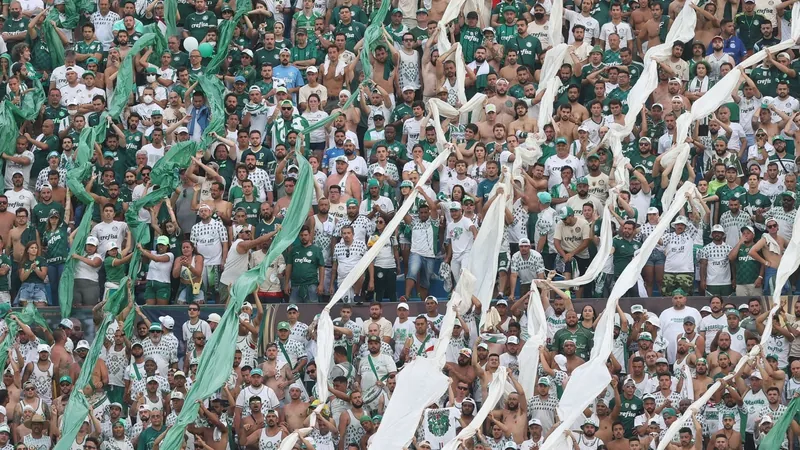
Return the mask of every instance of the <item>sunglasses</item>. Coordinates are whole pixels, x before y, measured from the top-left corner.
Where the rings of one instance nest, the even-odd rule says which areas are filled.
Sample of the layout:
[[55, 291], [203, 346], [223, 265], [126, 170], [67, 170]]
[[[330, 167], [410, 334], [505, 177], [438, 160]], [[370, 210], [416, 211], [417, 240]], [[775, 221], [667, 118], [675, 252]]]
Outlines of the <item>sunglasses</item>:
[[776, 228], [779, 226], [776, 224], [770, 224], [772, 225], [767, 225], [768, 230], [769, 229]]
[[406, 42], [413, 42], [413, 39], [405, 39], [404, 37], [403, 41]]
[[154, 330], [149, 332], [152, 334], [155, 334], [162, 333], [162, 331]]
[[199, 337], [195, 337], [195, 340], [204, 340], [206, 339], [205, 336], [201, 336]]
[[291, 107], [282, 107], [281, 109], [285, 111], [290, 111], [294, 109]]
[[28, 387], [23, 390], [27, 391], [35, 391], [35, 387]]
[[199, 311], [199, 308], [189, 308], [188, 311], [195, 311], [195, 312]]
[[346, 250], [346, 257], [349, 258], [350, 256], [350, 250], [348, 250], [350, 249]]

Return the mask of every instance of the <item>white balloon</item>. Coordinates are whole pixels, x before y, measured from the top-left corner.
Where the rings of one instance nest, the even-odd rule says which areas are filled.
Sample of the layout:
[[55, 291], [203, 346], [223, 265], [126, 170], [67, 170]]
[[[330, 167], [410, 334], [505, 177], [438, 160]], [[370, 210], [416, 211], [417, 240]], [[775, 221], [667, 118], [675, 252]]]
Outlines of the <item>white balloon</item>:
[[187, 53], [197, 49], [199, 45], [199, 44], [196, 38], [192, 37], [189, 37], [184, 40], [183, 45]]

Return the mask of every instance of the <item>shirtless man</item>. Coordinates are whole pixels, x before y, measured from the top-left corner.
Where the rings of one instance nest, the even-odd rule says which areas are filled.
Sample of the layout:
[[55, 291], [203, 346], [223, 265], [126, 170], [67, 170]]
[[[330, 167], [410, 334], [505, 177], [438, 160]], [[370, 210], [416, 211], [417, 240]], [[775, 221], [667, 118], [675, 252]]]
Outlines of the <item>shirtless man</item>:
[[303, 427], [304, 422], [308, 416], [308, 408], [310, 403], [302, 401], [301, 398], [302, 390], [297, 384], [293, 384], [289, 388], [290, 401], [283, 406], [283, 419], [286, 424], [289, 431], [291, 432]]
[[693, 400], [697, 399], [705, 393], [714, 380], [708, 376], [708, 366], [706, 358], [697, 358], [695, 365], [695, 369], [696, 373], [692, 381], [695, 397]]
[[618, 388], [618, 381], [615, 377], [611, 382], [610, 387], [613, 392], [615, 405], [613, 410], [609, 408], [604, 399], [598, 399], [596, 409], [596, 413], [599, 419], [599, 425], [596, 431], [596, 435], [604, 442], [610, 442], [614, 435], [614, 424], [618, 422], [620, 409], [622, 404]]
[[570, 86], [567, 90], [567, 96], [571, 110], [572, 121], [577, 124], [581, 124], [590, 117], [588, 109], [579, 102], [580, 94], [580, 89], [576, 86]]
[[471, 364], [471, 351], [469, 352], [469, 356], [467, 356], [466, 349], [462, 349], [459, 355], [456, 363], [448, 362], [446, 363], [444, 368], [453, 381], [452, 384], [454, 391], [457, 387], [458, 383], [465, 383], [472, 386], [477, 377], [476, 372], [474, 368]]
[[716, 3], [712, 2], [705, 4], [702, 9], [692, 2], [690, 6], [695, 10], [697, 19], [694, 42], [699, 42], [704, 44], [711, 42], [714, 36], [720, 35], [720, 21], [715, 15], [717, 7]]
[[778, 368], [778, 361], [775, 355], [771, 354], [761, 359], [759, 369], [763, 377], [763, 385], [762, 389], [766, 392], [773, 387], [778, 388], [782, 398], [786, 379], [786, 373]]
[[480, 380], [482, 399], [487, 398], [488, 392], [488, 387], [492, 380], [496, 371], [499, 367], [499, 355], [496, 353], [490, 353], [488, 356], [485, 367], [482, 367], [479, 360], [478, 349], [482, 340], [479, 336], [475, 343], [475, 348], [473, 348], [472, 365], [475, 370], [477, 376]]
[[501, 424], [504, 434], [508, 438], [512, 438], [517, 444], [521, 444], [527, 436], [527, 398], [522, 387], [512, 373], [512, 369], [506, 369], [508, 372], [508, 379], [513, 385], [516, 391], [507, 395], [506, 401], [503, 409], [495, 410], [490, 413], [492, 420], [495, 424]]
[[246, 429], [247, 424], [243, 422], [242, 430], [240, 434], [246, 436], [246, 438], [240, 438], [240, 445], [245, 445], [248, 449], [271, 448], [279, 448], [281, 441], [290, 433], [283, 425], [279, 425], [278, 413], [274, 410], [270, 410], [266, 412], [266, 426], [261, 425], [254, 430], [253, 427]]
[[667, 12], [671, 20], [674, 20], [685, 5], [685, 0], [675, 0], [669, 4], [668, 12]]
[[558, 120], [553, 122], [556, 132], [557, 137], [563, 137], [567, 140], [567, 144], [571, 145], [574, 140], [578, 139], [578, 125], [572, 121], [572, 114], [571, 107], [568, 103], [563, 105], [559, 106], [557, 116]]
[[39, 234], [35, 227], [29, 227], [29, 213], [25, 208], [21, 208], [16, 211], [15, 227], [9, 231], [9, 238], [6, 242], [9, 247], [7, 250], [17, 264], [21, 264], [25, 248], [28, 242], [36, 242], [41, 247]]
[[8, 206], [8, 198], [4, 195], [0, 195], [0, 236], [3, 240], [3, 242], [9, 242], [8, 238], [10, 230], [14, 227], [15, 221], [15, 215], [7, 210]]
[[514, 109], [518, 118], [509, 124], [508, 135], [515, 135], [519, 131], [530, 133], [534, 133], [538, 131], [537, 120], [528, 116], [528, 107], [526, 102], [522, 100], [517, 100], [514, 105]]
[[503, 67], [499, 70], [499, 76], [504, 79], [508, 80], [511, 86], [518, 84], [517, 77], [517, 70], [520, 66], [517, 61], [518, 54], [516, 49], [508, 49], [506, 55], [505, 63]]
[[624, 432], [625, 432], [623, 424], [619, 422], [615, 422], [612, 426], [612, 430], [611, 439], [607, 439], [598, 432], [597, 434], [604, 442], [609, 450], [633, 450], [629, 443], [628, 439], [624, 438]]
[[[228, 435], [228, 428], [226, 424], [220, 420], [222, 411], [220, 399], [211, 400], [211, 407], [214, 411], [207, 409], [202, 402], [199, 403], [200, 413], [210, 425], [202, 428], [202, 437], [198, 437], [197, 442], [205, 448], [206, 444], [213, 450], [226, 450], [229, 444]], [[226, 384], [222, 386], [229, 399], [233, 400], [233, 397]], [[235, 405], [235, 400], [230, 403]]]
[[345, 202], [351, 198], [361, 199], [361, 184], [354, 173], [347, 174], [351, 171], [348, 166], [348, 161], [346, 156], [343, 155], [336, 158], [335, 167], [335, 173], [330, 174], [327, 179], [325, 185], [325, 189], [329, 190], [332, 185], [338, 185], [340, 188], [344, 187], [344, 191], [340, 195], [340, 201]]
[[[784, 112], [777, 108], [774, 104], [770, 104], [768, 108], [764, 108], [758, 107], [752, 119], [752, 126], [755, 131], [761, 128], [765, 130], [768, 136], [774, 136], [780, 134], [783, 129], [790, 119]], [[773, 123], [772, 112], [775, 112], [781, 120], [777, 123]]]
[[731, 337], [729, 333], [725, 331], [720, 331], [715, 337], [717, 344], [717, 350], [708, 354], [709, 368], [713, 369], [719, 366], [718, 359], [721, 353], [727, 353], [733, 366], [737, 364], [741, 358], [741, 354], [738, 352], [730, 348], [731, 341]]
[[493, 137], [493, 131], [495, 124], [500, 123], [497, 119], [497, 108], [493, 103], [489, 103], [484, 106], [486, 115], [485, 120], [477, 123], [479, 140], [486, 145]]
[[347, 65], [344, 60], [340, 58], [340, 52], [336, 45], [330, 45], [327, 49], [327, 57], [324, 63], [319, 66], [319, 72], [322, 77], [322, 84], [326, 87], [328, 94], [328, 105], [336, 105], [339, 101], [339, 95], [345, 80], [345, 73]]
[[505, 78], [500, 78], [495, 82], [496, 95], [488, 100], [487, 104], [491, 104], [495, 105], [497, 113], [496, 120], [507, 127], [514, 119], [515, 110], [514, 105], [514, 101], [515, 99], [507, 94], [510, 84]]
[[[373, 79], [377, 85], [381, 87], [386, 92], [394, 99], [395, 97], [395, 80], [399, 57], [396, 49], [392, 46], [388, 46], [383, 45], [375, 49], [372, 56], [370, 57], [370, 61], [373, 67]], [[385, 76], [385, 65], [392, 64], [395, 68], [391, 70], [388, 76]], [[383, 32], [389, 43], [393, 41], [384, 27]]]
[[65, 345], [68, 339], [63, 329], [57, 328], [52, 331], [54, 343], [51, 350], [51, 359], [55, 367], [56, 373], [59, 377], [70, 374], [70, 368], [73, 363], [73, 356], [66, 350]]
[[[428, 12], [429, 22], [439, 22], [442, 18], [444, 12], [449, 2], [448, 0], [432, 0], [431, 7]], [[365, 446], [361, 448], [366, 448]]]
[[648, 21], [644, 23], [639, 32], [639, 43], [642, 57], [646, 53], [647, 49], [651, 48], [662, 43], [660, 34], [662, 26], [668, 29], [671, 24], [670, 20], [664, 17], [662, 6], [660, 2], [655, 2], [650, 6], [651, 16]]
[[649, 0], [640, 0], [639, 7], [631, 12], [630, 23], [634, 31], [634, 34], [638, 36], [638, 34], [646, 22], [652, 18], [652, 12], [649, 4]]
[[585, 361], [581, 358], [576, 355], [576, 346], [575, 342], [571, 340], [564, 341], [563, 347], [564, 355], [567, 360], [566, 364], [567, 368], [567, 373], [571, 374], [576, 368], [585, 363]]
[[764, 286], [769, 286], [769, 281], [777, 275], [777, 268], [780, 262], [782, 256], [787, 246], [787, 242], [778, 232], [778, 223], [775, 219], [771, 218], [766, 220], [765, 224], [767, 229], [767, 233], [763, 234], [761, 238], [748, 252], [749, 256], [754, 259], [765, 267], [764, 278]]
[[285, 396], [285, 389], [294, 379], [291, 373], [291, 369], [290, 365], [283, 362], [278, 361], [277, 356], [279, 351], [277, 345], [270, 345], [266, 351], [266, 359], [260, 366], [264, 375], [264, 384], [273, 390], [279, 400], [283, 400]]

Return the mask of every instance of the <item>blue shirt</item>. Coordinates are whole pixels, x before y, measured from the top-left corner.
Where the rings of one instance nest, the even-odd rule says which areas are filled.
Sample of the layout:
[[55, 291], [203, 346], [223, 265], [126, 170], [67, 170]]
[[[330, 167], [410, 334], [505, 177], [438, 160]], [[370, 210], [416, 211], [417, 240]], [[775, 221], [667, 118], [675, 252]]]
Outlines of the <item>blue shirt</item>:
[[[737, 64], [745, 57], [746, 51], [743, 41], [734, 35], [734, 36], [724, 40], [723, 51], [727, 54], [731, 55]], [[709, 44], [707, 51], [707, 55], [713, 54], [713, 46]]]
[[330, 173], [335, 173], [335, 168], [333, 164], [333, 160], [339, 156], [344, 155], [344, 148], [333, 147], [328, 149], [324, 153], [323, 157], [322, 166], [327, 166]]
[[[302, 77], [302, 74], [299, 69], [291, 65], [287, 66], [278, 65], [273, 67], [273, 86], [276, 79], [284, 81], [286, 89], [298, 88], [304, 86], [305, 84]], [[293, 98], [297, 96], [294, 94]]]

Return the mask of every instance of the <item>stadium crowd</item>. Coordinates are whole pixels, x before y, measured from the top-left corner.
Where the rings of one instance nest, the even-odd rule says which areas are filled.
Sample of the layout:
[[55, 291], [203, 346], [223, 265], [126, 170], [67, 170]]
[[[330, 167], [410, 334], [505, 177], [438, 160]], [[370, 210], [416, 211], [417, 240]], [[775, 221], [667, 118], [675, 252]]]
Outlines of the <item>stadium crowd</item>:
[[[177, 1], [178, 35], [167, 36], [168, 48], [153, 65], [153, 47], [129, 53], [149, 24], [167, 31], [164, 1], [96, 1], [72, 28], [65, 25], [75, 0], [2, 2], [0, 45], [0, 100], [19, 107], [41, 81], [47, 98], [35, 120], [3, 124], [19, 130], [3, 157], [4, 195], [0, 195], [0, 306], [56, 306], [69, 294], [75, 307], [92, 307], [98, 325], [102, 307], [127, 273], [135, 247], [143, 253], [142, 267], [131, 287], [138, 305], [184, 305], [190, 319], [180, 324], [167, 314], [152, 322], [139, 306], [125, 311], [137, 316], [133, 336], [115, 322], [106, 335], [101, 356], [84, 391], [93, 410], [68, 448], [75, 450], [155, 450], [182, 410], [203, 352], [221, 317], [201, 310], [229, 301], [232, 283], [265, 259], [298, 185], [296, 142], [313, 169], [315, 191], [309, 217], [293, 245], [272, 263], [265, 280], [242, 307], [234, 362], [228, 382], [216, 395], [204, 400], [183, 444], [189, 450], [274, 450], [292, 432], [310, 425], [310, 411], [322, 402], [327, 406], [295, 449], [366, 450], [379, 426], [405, 363], [430, 355], [439, 338], [447, 295], [474, 254], [471, 250], [505, 164], [531, 133], [544, 132], [543, 154], [514, 185], [501, 247], [492, 306], [501, 318], [489, 336], [477, 327], [483, 312], [479, 300], [458, 319], [447, 349], [448, 393], [425, 411], [410, 449], [438, 449], [475, 418], [496, 370], [508, 370], [509, 388], [475, 436], [459, 444], [469, 450], [536, 450], [560, 422], [555, 410], [573, 371], [589, 359], [599, 314], [590, 303], [576, 311], [571, 298], [607, 299], [616, 280], [661, 220], [662, 198], [673, 170], [695, 183], [703, 197], [700, 210], [686, 206], [652, 252], [630, 297], [664, 297], [662, 311], [648, 311], [640, 304], [615, 312], [614, 350], [607, 366], [614, 379], [568, 433], [576, 450], [638, 450], [658, 447], [667, 428], [719, 378], [734, 374], [666, 447], [672, 450], [755, 450], [800, 391], [800, 320], [800, 305], [787, 301], [775, 317], [763, 352], [735, 372], [736, 364], [761, 340], [769, 307], [760, 297], [771, 292], [796, 219], [800, 105], [800, 52], [795, 48], [772, 55], [750, 70], [741, 70], [741, 86], [714, 114], [693, 123], [689, 137], [676, 135], [676, 120], [749, 54], [788, 39], [794, 1], [745, 0], [689, 2], [698, 20], [693, 42], [674, 42], [670, 59], [658, 63], [659, 83], [623, 146], [631, 177], [610, 211], [614, 233], [612, 254], [592, 283], [564, 292], [551, 282], [584, 274], [598, 251], [603, 216], [618, 161], [601, 141], [612, 123], [624, 124], [630, 90], [642, 73], [646, 49], [663, 43], [685, 1], [565, 1], [563, 32], [570, 49], [560, 68], [552, 122], [539, 129], [541, 65], [548, 50], [551, 2], [508, 0], [485, 4], [485, 12], [465, 9], [447, 27], [452, 49], [439, 53], [437, 27], [449, 2], [443, 0], [393, 1], [370, 61], [375, 79], [365, 82], [361, 49], [382, 0], [253, 0], [250, 10], [237, 24], [219, 78], [224, 84], [225, 129], [181, 171], [178, 189], [156, 206], [138, 210], [138, 220], [151, 226], [152, 242], [135, 243], [124, 217], [131, 203], [152, 191], [152, 168], [178, 142], [199, 140], [212, 120], [210, 96], [197, 86], [220, 35], [219, 24], [234, 17], [235, 2]], [[0, 450], [51, 450], [60, 441], [68, 401], [91, 346], [80, 320], [66, 318], [50, 329], [25, 324], [12, 311], [0, 323], [3, 340], [12, 321], [18, 326], [0, 384]], [[317, 318], [301, 316], [297, 304], [326, 302], [377, 239], [414, 188], [422, 194], [391, 239], [334, 312], [335, 342], [329, 398], [316, 399]], [[93, 175], [83, 183], [97, 205], [84, 249], [71, 245], [85, 208], [65, 185], [68, 172], [74, 169], [80, 132], [101, 123], [125, 57], [132, 57], [135, 87], [121, 117], [109, 118], [106, 140], [92, 149]], [[414, 187], [439, 152], [428, 101], [434, 98], [460, 108], [455, 51], [466, 63], [466, 98], [486, 94], [482, 114], [441, 122], [455, 151], [424, 187]], [[527, 304], [535, 283], [547, 316], [547, 345], [542, 347], [536, 388], [528, 393], [519, 382], [519, 352], [529, 338]], [[686, 139], [693, 151], [685, 168], [662, 162], [662, 155]], [[263, 327], [266, 304], [280, 304], [288, 318], [269, 331]], [[799, 448], [800, 418], [793, 419], [781, 448]], [[69, 259], [76, 260], [72, 293], [58, 292]], [[54, 68], [48, 37], [61, 40], [65, 63]], [[422, 299], [426, 313], [409, 317], [409, 301]], [[709, 298], [701, 311], [686, 305], [688, 295]], [[794, 274], [781, 292], [800, 292], [800, 276]], [[333, 122], [308, 134], [304, 130], [336, 114]], [[384, 315], [384, 301], [392, 302], [393, 324]], [[264, 332], [277, 338], [260, 350]], [[744, 304], [729, 303], [729, 296], [749, 298]]]

